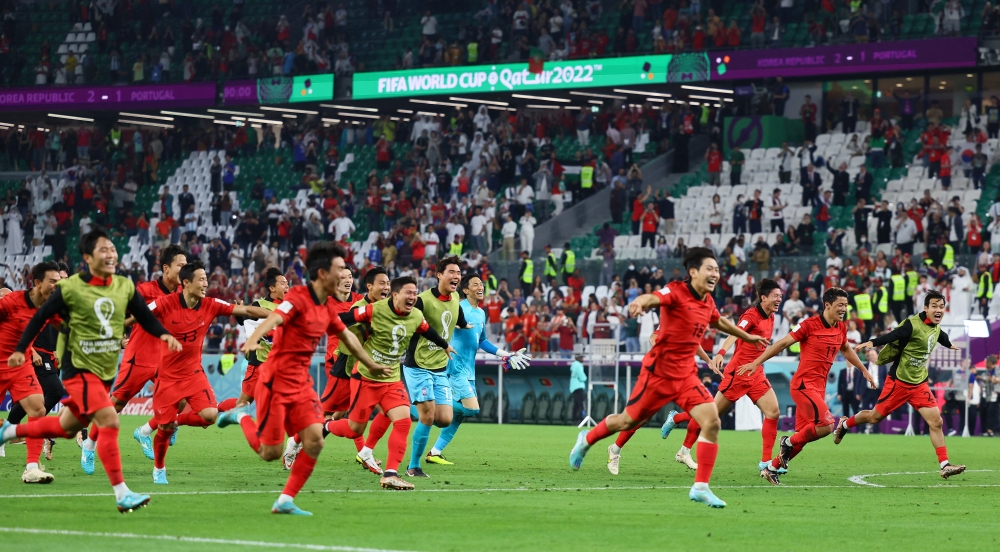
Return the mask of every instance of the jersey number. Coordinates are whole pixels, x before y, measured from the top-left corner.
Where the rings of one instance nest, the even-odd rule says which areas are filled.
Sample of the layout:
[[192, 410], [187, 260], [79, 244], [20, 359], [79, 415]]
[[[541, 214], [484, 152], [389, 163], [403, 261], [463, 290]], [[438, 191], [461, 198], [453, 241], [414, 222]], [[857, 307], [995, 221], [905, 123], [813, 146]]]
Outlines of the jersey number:
[[693, 337], [700, 339], [703, 338], [709, 326], [702, 324], [695, 324], [694, 327]]

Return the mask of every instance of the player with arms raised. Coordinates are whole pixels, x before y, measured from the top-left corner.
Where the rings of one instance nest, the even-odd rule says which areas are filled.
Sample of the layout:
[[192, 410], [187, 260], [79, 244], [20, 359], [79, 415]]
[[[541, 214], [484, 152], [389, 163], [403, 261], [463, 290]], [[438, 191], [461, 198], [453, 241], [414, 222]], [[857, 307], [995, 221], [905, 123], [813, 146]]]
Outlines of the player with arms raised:
[[782, 437], [778, 454], [760, 473], [761, 477], [775, 485], [780, 484], [778, 470], [782, 468], [787, 469], [789, 463], [808, 443], [825, 437], [833, 431], [834, 421], [825, 401], [826, 382], [831, 367], [838, 354], [842, 354], [850, 364], [860, 369], [863, 375], [870, 385], [874, 386], [874, 380], [846, 339], [847, 326], [843, 321], [848, 305], [848, 294], [840, 288], [828, 288], [823, 295], [824, 310], [820, 315], [810, 317], [802, 321], [797, 328], [769, 347], [753, 361], [740, 367], [736, 373], [737, 377], [754, 373], [763, 363], [798, 341], [801, 346], [799, 364], [790, 384], [791, 397], [796, 406], [796, 432], [790, 437]]
[[[773, 457], [773, 449], [777, 434], [777, 425], [779, 414], [779, 403], [762, 367], [750, 374], [736, 375], [737, 369], [745, 364], [754, 360], [761, 352], [759, 348], [741, 341], [730, 334], [725, 341], [709, 366], [723, 377], [715, 401], [720, 416], [726, 413], [742, 396], [748, 396], [764, 415], [762, 430], [762, 457], [757, 470], [764, 470]], [[736, 325], [751, 334], [760, 336], [770, 340], [773, 332], [774, 318], [782, 300], [782, 290], [775, 280], [764, 278], [757, 284], [756, 289], [759, 299], [758, 303], [745, 311]], [[679, 414], [675, 411], [671, 411], [661, 429], [661, 437], [666, 439], [677, 424], [688, 421], [687, 433], [683, 446], [676, 456], [678, 462], [687, 464], [686, 460], [690, 461], [690, 449], [697, 438], [700, 428], [687, 412]], [[736, 349], [724, 372], [720, 373], [716, 366], [722, 364], [725, 354], [735, 343]]]
[[862, 411], [850, 417], [841, 417], [835, 433], [835, 444], [839, 444], [850, 428], [866, 423], [877, 424], [894, 411], [905, 404], [910, 404], [928, 424], [931, 441], [939, 460], [941, 477], [945, 479], [963, 473], [966, 467], [949, 463], [938, 403], [928, 383], [928, 359], [934, 347], [939, 344], [954, 350], [959, 350], [939, 326], [944, 314], [946, 305], [945, 297], [939, 292], [932, 289], [924, 298], [924, 311], [906, 319], [892, 331], [857, 346], [859, 353], [870, 347], [885, 346], [879, 356], [877, 364], [891, 364], [886, 381], [874, 409]]
[[690, 280], [673, 282], [657, 292], [641, 295], [629, 304], [629, 315], [635, 317], [645, 311], [659, 307], [661, 324], [656, 342], [644, 358], [641, 372], [624, 412], [608, 416], [590, 431], [581, 431], [570, 455], [570, 465], [574, 470], [579, 469], [589, 448], [598, 441], [616, 432], [631, 430], [649, 418], [670, 402], [675, 402], [698, 422], [702, 429], [697, 446], [699, 462], [694, 484], [689, 493], [691, 500], [719, 508], [725, 507], [726, 503], [715, 496], [708, 486], [718, 450], [717, 438], [721, 423], [712, 396], [705, 388], [698, 377], [694, 357], [706, 330], [710, 326], [751, 343], [767, 342], [766, 338], [749, 334], [719, 315], [712, 295], [719, 278], [719, 268], [713, 253], [705, 248], [697, 247], [689, 250], [683, 261]]
[[326, 301], [339, 287], [345, 270], [344, 249], [335, 243], [318, 242], [309, 249], [305, 262], [310, 283], [290, 289], [283, 301], [244, 343], [242, 349], [245, 354], [258, 349], [261, 338], [280, 326], [267, 360], [262, 366], [254, 397], [256, 401], [259, 425], [246, 412], [246, 407], [228, 411], [218, 416], [218, 427], [239, 424], [251, 448], [265, 461], [273, 461], [282, 457], [285, 434], [300, 434], [304, 455], [300, 454], [292, 469], [283, 491], [272, 507], [272, 513], [300, 515], [312, 515], [294, 505], [294, 498], [311, 475], [323, 446], [322, 426], [323, 419], [310, 371], [313, 355], [331, 323], [350, 351], [372, 370], [381, 371], [390, 369], [375, 363], [337, 317], [332, 319]]
[[66, 407], [58, 417], [47, 417], [13, 427], [5, 421], [0, 433], [0, 444], [16, 436], [41, 438], [54, 437], [70, 439], [93, 420], [105, 435], [97, 444], [97, 450], [114, 491], [119, 512], [130, 512], [149, 503], [151, 497], [132, 492], [124, 482], [118, 445], [119, 419], [108, 393], [115, 375], [127, 310], [144, 329], [166, 343], [170, 350], [179, 351], [181, 346], [151, 313], [130, 279], [115, 274], [119, 255], [104, 229], [96, 228], [81, 238], [79, 248], [90, 272], [74, 275], [59, 282], [57, 288], [29, 322], [14, 352], [8, 359], [8, 366], [24, 365], [24, 353], [49, 319], [58, 315], [69, 330], [61, 363], [62, 376], [68, 395], [63, 401]]
[[450, 425], [442, 429], [439, 437], [425, 459], [429, 463], [449, 465], [453, 464], [442, 455], [443, 450], [452, 440], [459, 427], [465, 418], [475, 416], [480, 410], [475, 384], [475, 365], [476, 353], [480, 349], [490, 354], [500, 357], [505, 368], [519, 370], [530, 367], [530, 358], [523, 349], [513, 353], [500, 349], [486, 338], [486, 315], [480, 305], [484, 298], [485, 287], [479, 275], [474, 273], [469, 273], [461, 279], [460, 288], [465, 297], [460, 304], [465, 319], [472, 328], [456, 328], [450, 343], [457, 352], [448, 363], [447, 373], [452, 390], [454, 416]]
[[[219, 299], [204, 300], [208, 286], [208, 279], [204, 266], [199, 260], [183, 266], [179, 274], [183, 292], [166, 295], [148, 304], [151, 311], [184, 347], [180, 352], [165, 352], [160, 361], [153, 396], [154, 421], [158, 430], [153, 441], [154, 455], [153, 483], [167, 484], [165, 459], [171, 437], [178, 425], [206, 427], [215, 423], [218, 411], [214, 393], [202, 366], [202, 343], [213, 320], [220, 316], [230, 316], [266, 318], [272, 311], [260, 307], [233, 305]], [[185, 403], [191, 408], [189, 412], [179, 413]]]

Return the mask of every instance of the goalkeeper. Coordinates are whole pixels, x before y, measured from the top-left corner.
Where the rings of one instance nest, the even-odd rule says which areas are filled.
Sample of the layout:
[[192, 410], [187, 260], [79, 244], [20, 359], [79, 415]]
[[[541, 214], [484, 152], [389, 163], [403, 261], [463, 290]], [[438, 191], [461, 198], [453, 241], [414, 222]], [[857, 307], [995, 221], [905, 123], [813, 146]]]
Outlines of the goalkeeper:
[[530, 366], [530, 359], [523, 348], [516, 352], [509, 352], [500, 349], [486, 338], [485, 326], [486, 320], [485, 311], [478, 305], [483, 301], [485, 287], [480, 277], [474, 274], [469, 274], [462, 278], [459, 288], [466, 298], [459, 303], [470, 330], [456, 327], [450, 343], [457, 353], [448, 363], [447, 374], [452, 390], [454, 415], [450, 425], [442, 429], [439, 437], [425, 459], [429, 463], [448, 465], [454, 464], [444, 458], [442, 452], [452, 440], [459, 427], [465, 418], [477, 415], [480, 411], [475, 384], [475, 360], [478, 349], [502, 358], [504, 370], [521, 370]]

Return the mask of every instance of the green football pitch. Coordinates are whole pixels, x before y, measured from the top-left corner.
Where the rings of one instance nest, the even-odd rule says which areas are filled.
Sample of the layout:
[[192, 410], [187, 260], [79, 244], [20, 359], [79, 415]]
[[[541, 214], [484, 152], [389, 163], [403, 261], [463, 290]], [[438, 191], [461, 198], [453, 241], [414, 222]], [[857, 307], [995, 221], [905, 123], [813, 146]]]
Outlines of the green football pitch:
[[[8, 444], [6, 458], [0, 459], [0, 551], [210, 550], [216, 552], [259, 549], [456, 551], [503, 550], [827, 550], [861, 547], [867, 550], [997, 550], [1000, 546], [997, 517], [1000, 506], [1000, 439], [948, 439], [952, 460], [969, 465], [966, 474], [943, 481], [928, 437], [850, 435], [837, 447], [830, 438], [810, 445], [793, 463], [782, 487], [772, 487], [758, 477], [759, 433], [723, 431], [712, 488], [729, 506], [718, 511], [687, 500], [694, 473], [672, 460], [684, 432], [663, 441], [656, 430], [640, 430], [623, 451], [620, 476], [613, 476], [606, 470], [606, 441], [593, 448], [579, 473], [569, 469], [568, 454], [577, 433], [573, 427], [467, 424], [445, 453], [455, 466], [424, 466], [432, 478], [415, 481], [415, 492], [381, 491], [377, 477], [355, 465], [353, 443], [331, 437], [314, 473], [295, 503], [316, 515], [309, 517], [276, 516], [269, 510], [288, 476], [279, 463], [264, 463], [249, 450], [238, 428], [183, 428], [167, 459], [169, 486], [151, 484], [151, 462], [144, 458], [130, 433], [144, 418], [123, 417], [121, 443], [126, 480], [132, 489], [154, 495], [150, 507], [120, 516], [100, 465], [93, 477], [81, 473], [78, 446], [61, 440], [46, 468], [56, 476], [51, 486], [29, 486], [20, 482], [25, 447]], [[385, 459], [385, 438], [375, 456]]]

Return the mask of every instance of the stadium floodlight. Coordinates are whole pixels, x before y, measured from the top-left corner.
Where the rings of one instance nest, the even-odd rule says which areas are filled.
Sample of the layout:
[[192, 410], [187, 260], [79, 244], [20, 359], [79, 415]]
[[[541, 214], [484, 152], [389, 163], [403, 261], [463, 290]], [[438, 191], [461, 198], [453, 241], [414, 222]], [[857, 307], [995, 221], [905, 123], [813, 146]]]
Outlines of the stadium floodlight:
[[306, 110], [287, 108], [262, 106], [258, 109], [265, 111], [275, 111], [293, 113], [313, 115], [317, 115], [320, 113], [317, 111]]
[[412, 114], [414, 113], [413, 110], [401, 109], [397, 109], [398, 112], [403, 113]]
[[667, 98], [673, 97], [673, 95], [668, 93], [663, 93], [647, 91], [642, 91], [626, 89], [621, 89], [615, 88], [614, 91], [622, 93], [644, 96], [655, 96]]
[[625, 96], [614, 95], [589, 92], [570, 91], [569, 94], [572, 95], [610, 99], [616, 99], [625, 100], [628, 98]]
[[178, 112], [173, 111], [161, 110], [160, 112], [161, 114], [195, 118], [206, 119], [212, 120], [215, 116], [198, 114]]
[[90, 122], [94, 122], [93, 118], [80, 117], [76, 116], [56, 114], [54, 113], [48, 113], [47, 115], [50, 117], [81, 121]]
[[647, 97], [646, 100], [648, 102], [660, 103], [664, 103], [666, 100], [662, 98], [653, 98]]
[[140, 125], [156, 127], [161, 128], [174, 128], [174, 125], [147, 121], [124, 119], [119, 119], [118, 122], [121, 123]]
[[373, 112], [378, 112], [379, 110], [375, 108], [371, 108], [358, 106], [354, 106], [334, 104], [320, 104], [321, 107], [329, 108], [353, 110]]
[[237, 122], [235, 121], [221, 120], [213, 120], [213, 123], [226, 125], [237, 126]]
[[226, 110], [212, 109], [206, 110], [211, 113], [242, 116], [247, 117], [260, 117], [265, 116], [264, 114], [233, 111]]
[[127, 112], [120, 112], [118, 116], [125, 116], [142, 118], [146, 118], [158, 120], [172, 121], [175, 119], [172, 117], [168, 117], [135, 113]]
[[381, 116], [376, 115], [356, 113], [338, 112], [337, 115], [345, 117], [359, 117], [364, 118], [377, 119]]
[[519, 94], [512, 94], [512, 97], [522, 99], [537, 100], [554, 102], [565, 103], [570, 103], [572, 100], [564, 98], [547, 97], [543, 96], [538, 96]]
[[248, 118], [248, 122], [253, 122], [265, 124], [278, 125], [282, 125], [284, 121], [276, 120], [272, 120], [253, 118]]
[[468, 105], [463, 103], [446, 102], [440, 101], [429, 100], [413, 99], [408, 100], [412, 103], [416, 103], [432, 105], [436, 105], [454, 107], [468, 107]]
[[709, 92], [729, 94], [734, 94], [735, 91], [718, 88], [705, 87], [689, 85], [682, 85], [681, 89]]
[[[541, 104], [528, 104], [525, 108], [534, 109], [560, 109], [564, 106], [553, 105]], [[565, 106], [566, 107], [573, 107], [571, 106]]]
[[507, 102], [497, 101], [477, 99], [466, 98], [458, 97], [449, 97], [449, 100], [465, 102], [478, 103], [490, 105], [503, 106], [507, 106], [510, 104]]

